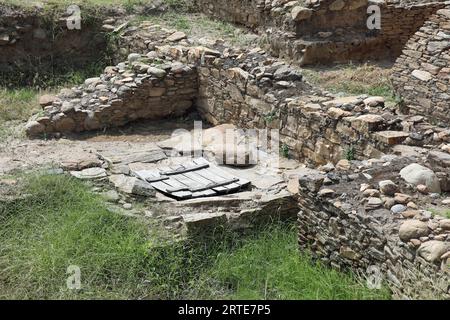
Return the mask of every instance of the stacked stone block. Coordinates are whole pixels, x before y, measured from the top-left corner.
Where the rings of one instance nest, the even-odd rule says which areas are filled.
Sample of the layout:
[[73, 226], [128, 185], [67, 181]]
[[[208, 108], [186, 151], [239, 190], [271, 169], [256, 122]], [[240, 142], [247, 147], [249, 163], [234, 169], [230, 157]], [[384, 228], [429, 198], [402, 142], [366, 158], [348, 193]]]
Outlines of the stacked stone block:
[[441, 9], [427, 21], [423, 27], [408, 41], [402, 55], [397, 59], [394, 69], [392, 80], [398, 94], [404, 98], [409, 113], [425, 115], [436, 122], [446, 125], [450, 122], [450, 85], [449, 81], [450, 77], [450, 6], [445, 9]]

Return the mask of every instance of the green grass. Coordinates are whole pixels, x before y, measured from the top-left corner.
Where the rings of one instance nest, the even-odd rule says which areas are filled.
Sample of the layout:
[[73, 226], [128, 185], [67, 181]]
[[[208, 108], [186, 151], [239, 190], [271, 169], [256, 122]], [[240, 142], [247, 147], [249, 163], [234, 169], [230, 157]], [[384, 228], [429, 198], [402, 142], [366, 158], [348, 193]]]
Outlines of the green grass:
[[203, 37], [207, 37], [211, 39], [221, 38], [229, 42], [230, 44], [240, 46], [248, 45], [256, 40], [250, 37], [247, 37], [244, 30], [237, 27], [230, 23], [210, 18], [202, 14], [191, 13], [187, 14], [185, 9], [180, 11], [170, 11], [161, 15], [141, 16], [137, 16], [132, 23], [138, 24], [144, 21], [150, 21], [168, 28], [173, 28], [185, 32], [188, 36]]
[[34, 112], [38, 111], [38, 101], [39, 91], [27, 88], [15, 89], [9, 89], [0, 87], [0, 141], [4, 142], [11, 139], [21, 138], [24, 137], [24, 132], [21, 123], [30, 117]]
[[37, 91], [27, 88], [17, 89], [13, 90], [13, 89], [0, 88], [0, 122], [5, 121], [17, 120], [21, 120], [31, 116], [33, 110], [37, 105]]
[[[368, 290], [356, 277], [331, 270], [310, 260], [306, 254], [298, 255], [295, 228], [276, 224], [242, 240], [230, 233], [227, 241], [217, 242], [209, 246], [182, 243], [163, 245], [156, 229], [140, 219], [126, 217], [108, 210], [98, 196], [91, 193], [88, 186], [65, 176], [47, 176], [33, 175], [22, 182], [17, 192], [28, 196], [10, 203], [0, 203], [0, 298], [37, 299], [76, 299], [99, 298], [138, 299], [150, 298], [169, 299], [223, 298], [228, 299], [246, 298], [263, 299], [360, 299], [389, 298], [387, 291]], [[66, 288], [66, 270], [69, 265], [80, 266], [82, 288], [78, 292]]]
[[[103, 69], [102, 65], [96, 63], [87, 65], [83, 69], [77, 70], [72, 70], [62, 73], [54, 73], [42, 74], [34, 85], [29, 87], [21, 87], [15, 84], [7, 83], [11, 86], [0, 86], [0, 141], [12, 138], [19, 138], [23, 136], [20, 124], [28, 120], [36, 112], [41, 111], [38, 102], [39, 96], [45, 93], [56, 93], [61, 87], [69, 87], [83, 83], [86, 78], [97, 76], [102, 73]], [[7, 80], [1, 79], [0, 84]]]
[[429, 209], [430, 213], [431, 212], [433, 216], [437, 215], [448, 218], [450, 219], [450, 210], [445, 210], [445, 209], [443, 210]]
[[223, 287], [230, 287], [230, 292], [224, 297], [235, 299], [388, 299], [389, 295], [386, 289], [380, 291], [367, 289], [362, 281], [353, 276], [329, 269], [321, 264], [312, 262], [307, 253], [299, 254], [295, 228], [273, 227], [247, 241], [239, 248], [233, 251], [220, 254], [206, 276], [211, 281], [219, 283]]
[[338, 65], [332, 68], [325, 69], [319, 68], [312, 68], [304, 69], [303, 73], [307, 80], [314, 84], [322, 87], [326, 90], [336, 93], [344, 93], [350, 95], [354, 95], [367, 94], [373, 96], [383, 96], [389, 101], [393, 102], [397, 101], [389, 78], [391, 73], [390, 68], [382, 66], [369, 64], [351, 64]]

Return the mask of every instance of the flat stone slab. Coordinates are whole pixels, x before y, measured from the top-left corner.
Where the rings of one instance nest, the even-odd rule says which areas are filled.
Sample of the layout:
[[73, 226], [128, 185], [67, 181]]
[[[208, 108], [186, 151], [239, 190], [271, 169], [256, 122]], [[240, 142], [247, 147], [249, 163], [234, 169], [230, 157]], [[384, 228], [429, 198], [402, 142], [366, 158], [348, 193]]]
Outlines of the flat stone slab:
[[225, 213], [221, 212], [215, 212], [211, 213], [196, 213], [181, 215], [187, 227], [188, 231], [194, 231], [191, 229], [202, 229], [206, 227], [211, 229], [215, 226], [225, 225], [227, 222], [227, 217]]
[[345, 97], [339, 98], [329, 101], [323, 103], [325, 106], [330, 107], [339, 107], [343, 105], [348, 104], [353, 105], [358, 103], [362, 101], [362, 99], [358, 96], [348, 96], [350, 97]]
[[352, 127], [361, 132], [366, 132], [366, 133], [374, 131], [377, 131], [380, 126], [384, 123], [384, 119], [381, 116], [373, 114], [366, 114], [360, 116], [356, 118], [351, 121], [352, 125]]
[[99, 167], [102, 165], [102, 161], [100, 161], [96, 155], [91, 153], [86, 153], [84, 154], [72, 157], [69, 159], [65, 159], [60, 162], [60, 167], [65, 170], [70, 171], [78, 171], [94, 167]]
[[126, 150], [111, 150], [99, 152], [99, 156], [103, 159], [111, 164], [120, 164], [125, 165], [138, 162], [143, 163], [150, 163], [159, 161], [167, 158], [167, 157], [163, 150], [154, 144], [147, 145], [149, 146], [144, 146], [140, 149]]
[[89, 168], [79, 171], [70, 171], [70, 174], [75, 177], [79, 179], [86, 180], [91, 180], [105, 178], [107, 175], [106, 170], [103, 168]]
[[437, 166], [448, 167], [450, 167], [450, 154], [444, 152], [436, 151], [430, 151], [428, 155], [428, 160], [433, 164]]
[[119, 191], [129, 194], [144, 196], [155, 196], [156, 192], [154, 188], [148, 183], [135, 177], [131, 177], [121, 174], [117, 175], [113, 175], [109, 177], [109, 179]]

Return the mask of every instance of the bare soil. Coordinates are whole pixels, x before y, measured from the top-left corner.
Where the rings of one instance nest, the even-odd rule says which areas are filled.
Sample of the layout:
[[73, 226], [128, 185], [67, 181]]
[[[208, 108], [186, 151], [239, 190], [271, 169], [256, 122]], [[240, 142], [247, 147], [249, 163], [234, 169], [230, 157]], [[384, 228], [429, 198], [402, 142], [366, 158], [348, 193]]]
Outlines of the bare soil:
[[35, 139], [31, 140], [27, 139], [23, 140], [18, 138], [8, 141], [0, 141], [0, 175], [6, 174], [20, 170], [31, 170], [44, 167], [52, 167], [63, 161], [69, 160], [75, 157], [80, 157], [94, 153], [101, 150], [128, 150], [135, 148], [139, 149], [144, 145], [164, 140], [170, 137], [173, 132], [177, 129], [182, 129], [189, 130], [193, 129], [195, 116], [191, 117], [176, 119], [169, 119], [162, 121], [138, 121], [121, 128], [115, 128], [100, 132], [90, 132], [77, 135], [72, 135], [59, 139], [43, 140]]

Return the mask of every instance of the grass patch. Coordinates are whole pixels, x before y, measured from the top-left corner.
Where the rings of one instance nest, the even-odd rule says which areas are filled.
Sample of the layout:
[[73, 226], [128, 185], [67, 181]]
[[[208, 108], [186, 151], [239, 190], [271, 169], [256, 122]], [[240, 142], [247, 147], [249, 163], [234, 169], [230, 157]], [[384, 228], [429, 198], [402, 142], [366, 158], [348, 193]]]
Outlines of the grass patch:
[[139, 16], [134, 19], [133, 23], [138, 24], [144, 21], [150, 21], [155, 24], [161, 24], [159, 25], [169, 28], [173, 28], [185, 32], [188, 36], [201, 38], [206, 37], [212, 39], [216, 39], [221, 38], [229, 42], [230, 44], [240, 46], [248, 45], [251, 43], [256, 42], [256, 38], [246, 34], [245, 30], [237, 27], [230, 23], [210, 18], [202, 14], [194, 13], [187, 14], [185, 9], [180, 11], [170, 11], [161, 15], [143, 16]]
[[[30, 195], [10, 203], [0, 203], [0, 298], [37, 299], [76, 299], [99, 298], [137, 299], [146, 298], [173, 299], [222, 298], [226, 299], [247, 298], [262, 299], [266, 298], [281, 299], [382, 299], [390, 297], [386, 290], [376, 291], [369, 290], [353, 276], [337, 272], [312, 262], [307, 255], [298, 255], [295, 230], [292, 226], [278, 225], [265, 229], [243, 240], [231, 234], [226, 240], [208, 246], [180, 244], [162, 245], [158, 233], [142, 220], [127, 217], [109, 211], [99, 197], [91, 193], [87, 185], [66, 176], [37, 176], [28, 177], [18, 192]], [[80, 266], [82, 289], [75, 292], [66, 288], [67, 268], [71, 265]]]
[[207, 278], [220, 284], [222, 288], [229, 288], [229, 292], [217, 298], [246, 299], [386, 299], [390, 297], [387, 290], [370, 290], [354, 276], [342, 273], [328, 268], [319, 263], [313, 263], [307, 253], [298, 254], [297, 235], [294, 227], [283, 227], [275, 226], [244, 242], [242, 246], [233, 251], [223, 253], [219, 255], [214, 263], [214, 267], [207, 273]]
[[5, 142], [11, 139], [22, 138], [24, 135], [23, 129], [21, 123], [27, 119], [38, 110], [38, 101], [39, 91], [27, 88], [15, 89], [0, 88], [0, 141]]
[[25, 119], [31, 116], [37, 105], [37, 96], [38, 92], [34, 90], [26, 88], [18, 89], [14, 90], [12, 89], [0, 88], [0, 122], [4, 121], [21, 120]]
[[442, 210], [444, 211], [433, 209], [429, 209], [429, 210], [432, 214], [433, 216], [437, 215], [448, 218], [450, 219], [450, 210]]
[[377, 65], [367, 64], [358, 64], [349, 64], [336, 66], [330, 69], [320, 69], [308, 68], [303, 70], [305, 78], [313, 84], [320, 86], [326, 90], [335, 93], [342, 93], [354, 95], [365, 94], [373, 96], [383, 96], [389, 101], [396, 101], [396, 99], [390, 79], [391, 72], [390, 68]]
[[[148, 246], [145, 227], [128, 218], [109, 212], [96, 196], [92, 195], [85, 186], [66, 177], [43, 176], [30, 178], [25, 189], [31, 196], [26, 199], [5, 205], [0, 204], [0, 237], [2, 244], [0, 251], [0, 297], [28, 299], [43, 298], [101, 297], [110, 298], [126, 298], [135, 293], [138, 297], [145, 282], [144, 268], [148, 253]], [[77, 265], [81, 267], [83, 288], [81, 292], [75, 294], [66, 288], [65, 284], [67, 277], [66, 270], [69, 265]]]
[[82, 69], [73, 69], [64, 73], [50, 72], [37, 78], [33, 86], [27, 87], [22, 87], [9, 81], [7, 86], [0, 86], [0, 140], [10, 138], [23, 136], [23, 132], [19, 132], [18, 127], [21, 123], [26, 121], [34, 114], [40, 110], [38, 102], [40, 95], [47, 93], [54, 94], [61, 88], [75, 86], [83, 83], [86, 78], [97, 76], [103, 72], [104, 66], [97, 63], [87, 65]]

